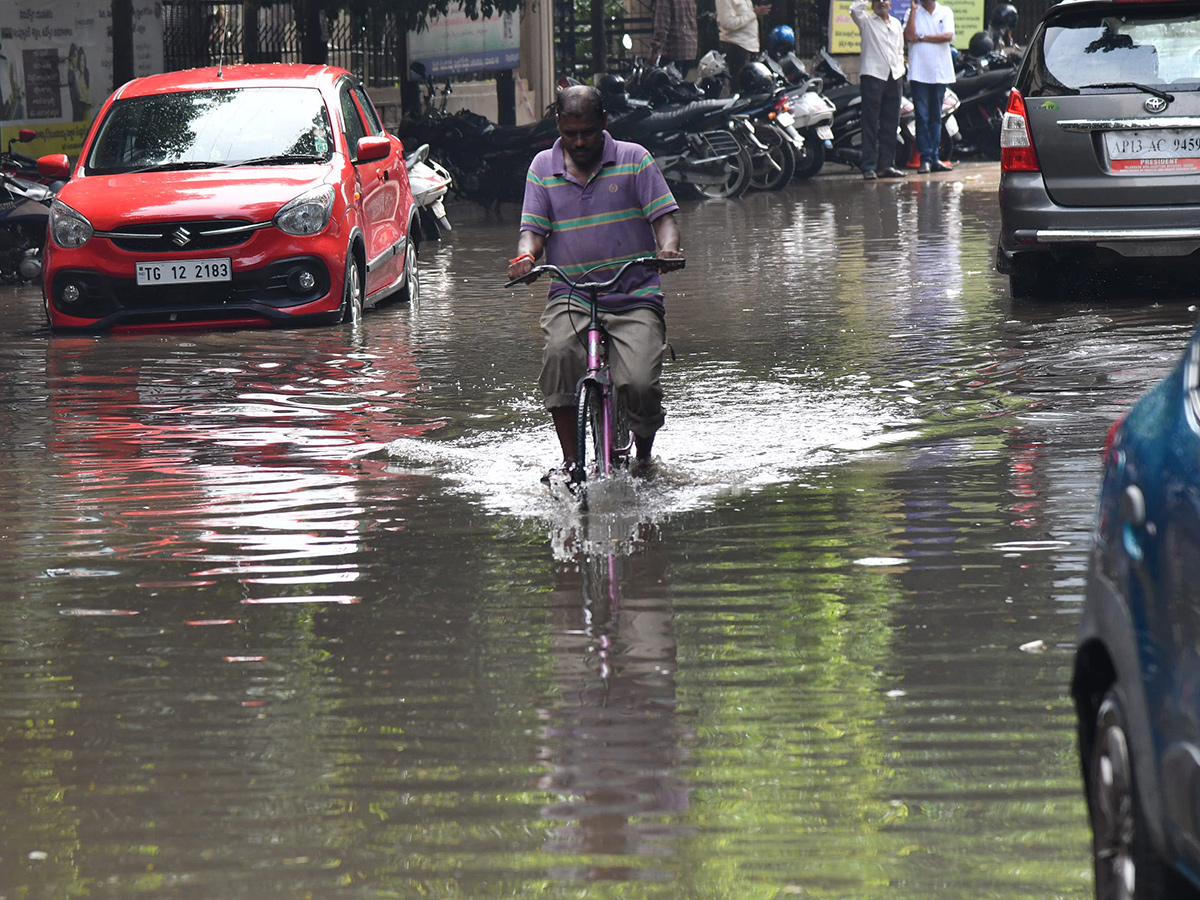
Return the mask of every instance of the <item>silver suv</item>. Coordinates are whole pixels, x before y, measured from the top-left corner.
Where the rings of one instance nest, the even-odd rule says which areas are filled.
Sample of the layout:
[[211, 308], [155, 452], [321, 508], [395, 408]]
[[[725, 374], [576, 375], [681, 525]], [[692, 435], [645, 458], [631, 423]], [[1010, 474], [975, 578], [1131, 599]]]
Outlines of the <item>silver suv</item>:
[[999, 194], [1001, 219], [996, 269], [1009, 275], [1014, 297], [1044, 292], [1059, 275], [1079, 273], [1079, 266], [1137, 266], [1154, 271], [1200, 265], [1200, 53], [1200, 0], [1141, 2], [1105, 0], [1067, 0], [1049, 10], [1032, 37], [1012, 91], [1001, 131], [1002, 171]]

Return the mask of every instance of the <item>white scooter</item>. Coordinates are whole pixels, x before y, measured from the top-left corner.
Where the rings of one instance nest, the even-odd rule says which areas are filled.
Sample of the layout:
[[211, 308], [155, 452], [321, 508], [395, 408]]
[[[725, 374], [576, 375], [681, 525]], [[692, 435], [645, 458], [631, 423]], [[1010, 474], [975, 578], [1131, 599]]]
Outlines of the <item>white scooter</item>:
[[430, 149], [429, 144], [422, 144], [406, 155], [405, 159], [408, 170], [411, 191], [415, 202], [419, 209], [424, 236], [433, 240], [440, 239], [442, 230], [449, 231], [452, 227], [447, 217], [443, 200], [452, 183], [452, 178], [446, 169], [428, 156]]

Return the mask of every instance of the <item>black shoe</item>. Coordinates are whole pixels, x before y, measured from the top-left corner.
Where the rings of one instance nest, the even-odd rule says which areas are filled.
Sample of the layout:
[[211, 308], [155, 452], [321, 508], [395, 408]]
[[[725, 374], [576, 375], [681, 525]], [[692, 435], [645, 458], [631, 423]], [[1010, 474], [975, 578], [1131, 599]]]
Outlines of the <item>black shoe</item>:
[[927, 162], [922, 162], [919, 166], [917, 170], [917, 174], [929, 174], [931, 171], [931, 165]]
[[883, 178], [901, 178], [906, 177], [906, 173], [894, 167], [890, 167], [879, 173], [878, 172], [878, 177]]
[[872, 170], [863, 170], [862, 176], [864, 180], [875, 180], [877, 176], [876, 172]]
[[939, 160], [932, 163], [931, 167], [932, 171], [939, 172], [947, 172], [952, 170], [952, 166]]

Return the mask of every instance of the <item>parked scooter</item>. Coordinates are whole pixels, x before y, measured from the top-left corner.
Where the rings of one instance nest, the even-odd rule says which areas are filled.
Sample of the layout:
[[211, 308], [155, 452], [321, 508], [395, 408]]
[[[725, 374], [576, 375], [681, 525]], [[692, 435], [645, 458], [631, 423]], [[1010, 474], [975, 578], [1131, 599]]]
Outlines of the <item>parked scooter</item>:
[[452, 227], [446, 215], [444, 198], [452, 183], [452, 177], [445, 168], [429, 157], [430, 148], [428, 144], [422, 144], [405, 156], [412, 196], [418, 208], [423, 237], [434, 240], [440, 239], [442, 231], [451, 231]]
[[764, 61], [784, 83], [791, 86], [788, 96], [796, 128], [804, 140], [804, 147], [797, 160], [796, 178], [807, 178], [816, 175], [823, 167], [827, 153], [832, 148], [833, 136], [832, 124], [836, 111], [835, 104], [823, 94], [825, 84], [821, 78], [810, 76], [806, 66], [795, 54], [795, 32], [790, 26], [780, 25], [771, 30]]

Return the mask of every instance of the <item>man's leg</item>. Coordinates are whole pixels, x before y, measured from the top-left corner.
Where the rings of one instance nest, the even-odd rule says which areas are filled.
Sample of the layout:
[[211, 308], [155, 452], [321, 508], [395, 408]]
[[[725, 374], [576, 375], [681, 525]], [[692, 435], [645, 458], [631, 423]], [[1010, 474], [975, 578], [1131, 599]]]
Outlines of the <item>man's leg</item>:
[[738, 73], [751, 56], [751, 52], [731, 42], [720, 42], [719, 49], [725, 56], [728, 73], [731, 79], [731, 92], [737, 93], [737, 83], [736, 78]]
[[564, 299], [556, 299], [549, 302], [540, 319], [545, 340], [542, 371], [539, 380], [546, 408], [550, 411], [562, 452], [564, 464], [574, 463], [576, 454], [576, 384], [586, 368], [586, 355], [577, 332], [586, 331], [588, 316], [580, 307], [572, 308]]
[[931, 109], [930, 134], [929, 138], [931, 150], [931, 164], [936, 164], [939, 160], [939, 152], [941, 136], [941, 114], [946, 88], [946, 84], [938, 84], [932, 85], [933, 95], [930, 105]]
[[880, 144], [880, 105], [885, 83], [880, 79], [867, 75], [862, 75], [860, 81], [862, 137], [862, 151], [861, 168], [863, 172], [873, 172], [880, 168], [886, 168], [893, 164], [892, 157], [879, 154]]
[[634, 437], [637, 458], [644, 461], [650, 458], [656, 433], [665, 419], [662, 406], [661, 372], [666, 346], [665, 324], [661, 316], [652, 309], [639, 307], [604, 316], [604, 324], [609, 336], [609, 363], [614, 386], [624, 397], [630, 429]]
[[923, 164], [932, 164], [934, 157], [936, 142], [931, 147], [929, 131], [930, 108], [934, 98], [934, 85], [927, 83], [912, 81], [911, 86], [916, 124], [916, 146]]
[[882, 83], [879, 111], [878, 167], [885, 169], [896, 167], [896, 140], [899, 121], [901, 92], [900, 82], [894, 78], [889, 78], [887, 82]]

